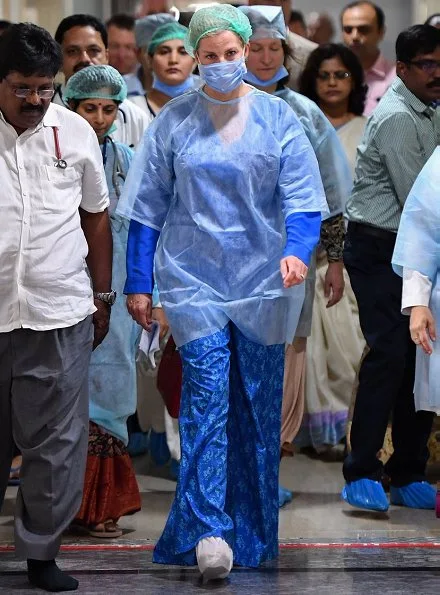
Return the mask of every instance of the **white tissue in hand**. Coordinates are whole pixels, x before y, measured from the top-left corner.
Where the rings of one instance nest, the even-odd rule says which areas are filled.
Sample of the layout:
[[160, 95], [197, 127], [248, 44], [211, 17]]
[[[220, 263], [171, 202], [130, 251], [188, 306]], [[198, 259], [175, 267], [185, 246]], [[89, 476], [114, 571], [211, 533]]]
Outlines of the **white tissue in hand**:
[[157, 321], [153, 321], [151, 327], [151, 331], [149, 332], [144, 329], [142, 332], [140, 341], [139, 345], [139, 349], [143, 352], [150, 361], [152, 368], [156, 369], [155, 353], [160, 351], [160, 325]]

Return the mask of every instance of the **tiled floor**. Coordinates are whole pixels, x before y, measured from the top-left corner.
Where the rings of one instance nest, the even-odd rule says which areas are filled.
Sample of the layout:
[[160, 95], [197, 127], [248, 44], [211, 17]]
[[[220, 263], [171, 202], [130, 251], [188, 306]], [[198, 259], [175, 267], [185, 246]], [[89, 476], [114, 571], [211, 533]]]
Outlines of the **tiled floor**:
[[[314, 593], [325, 594], [369, 594], [374, 590], [389, 594], [406, 593], [429, 594], [440, 593], [440, 546], [440, 522], [433, 511], [415, 511], [392, 506], [386, 515], [357, 511], [341, 502], [339, 495], [342, 485], [341, 466], [340, 462], [324, 462], [299, 455], [283, 461], [281, 473], [283, 484], [295, 491], [294, 501], [280, 512], [280, 540], [282, 547], [279, 561], [260, 570], [236, 569], [227, 583], [209, 587], [199, 584], [197, 570], [162, 567], [151, 564], [151, 545], [161, 532], [172, 499], [175, 483], [164, 477], [165, 471], [151, 470], [147, 458], [137, 459], [136, 464], [143, 501], [143, 510], [132, 517], [124, 518], [120, 523], [126, 530], [124, 537], [113, 544], [130, 547], [134, 543], [138, 549], [125, 551], [84, 551], [84, 546], [103, 543], [98, 540], [79, 536], [66, 536], [65, 543], [79, 545], [79, 550], [62, 552], [61, 563], [81, 580], [79, 593], [107, 594], [132, 592], [149, 594], [178, 592], [183, 595], [210, 588], [221, 594], [249, 593], [260, 594]], [[3, 551], [0, 555], [0, 593], [29, 593], [21, 563], [15, 561], [12, 553]], [[12, 518], [15, 489], [10, 488], [0, 519], [0, 544], [12, 544]], [[385, 542], [387, 547], [370, 547]], [[327, 547], [331, 543], [337, 543], [339, 547]], [[288, 543], [294, 547], [284, 547]]]

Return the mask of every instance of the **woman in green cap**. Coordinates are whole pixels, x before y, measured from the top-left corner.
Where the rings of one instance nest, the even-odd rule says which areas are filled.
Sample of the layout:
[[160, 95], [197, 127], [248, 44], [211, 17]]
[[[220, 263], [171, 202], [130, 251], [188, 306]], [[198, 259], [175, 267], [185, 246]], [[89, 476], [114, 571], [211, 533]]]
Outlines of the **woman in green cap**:
[[186, 36], [188, 29], [176, 22], [170, 22], [159, 26], [154, 33], [146, 50], [140, 53], [139, 59], [145, 70], [152, 71], [153, 75], [153, 81], [152, 88], [143, 96], [139, 95], [130, 97], [131, 101], [135, 103], [150, 114], [152, 118], [156, 116], [160, 109], [173, 98], [178, 96], [193, 88], [197, 79], [192, 74], [195, 62], [185, 49], [183, 41]]
[[[136, 153], [117, 212], [131, 219], [127, 260], [127, 306], [133, 318], [146, 328], [150, 327], [154, 261], [160, 296], [183, 364], [183, 385], [179, 420], [182, 454], [175, 499], [164, 531], [156, 546], [153, 559], [162, 564], [198, 565], [205, 580], [227, 577], [234, 563], [252, 568], [278, 555], [278, 470], [285, 341], [293, 338], [304, 296], [304, 285], [310, 258], [319, 236], [321, 213], [327, 208], [315, 154], [298, 120], [286, 102], [243, 83], [251, 27], [247, 16], [230, 5], [218, 5], [198, 10], [192, 18], [185, 43], [188, 53], [195, 57], [204, 84], [166, 104], [148, 128], [140, 150]], [[143, 243], [143, 250], [130, 249]]]

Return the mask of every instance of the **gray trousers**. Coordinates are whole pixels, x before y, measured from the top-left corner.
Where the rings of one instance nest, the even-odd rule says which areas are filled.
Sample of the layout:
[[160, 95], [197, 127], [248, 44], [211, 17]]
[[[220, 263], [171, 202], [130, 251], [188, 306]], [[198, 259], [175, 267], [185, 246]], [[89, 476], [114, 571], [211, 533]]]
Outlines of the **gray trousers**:
[[3, 502], [9, 474], [14, 439], [23, 457], [15, 516], [15, 541], [17, 557], [44, 560], [55, 558], [60, 546], [62, 533], [69, 526], [81, 504], [88, 443], [88, 371], [93, 339], [92, 316], [73, 326], [49, 331], [35, 331], [28, 329], [19, 329], [6, 333], [0, 333], [0, 509]]

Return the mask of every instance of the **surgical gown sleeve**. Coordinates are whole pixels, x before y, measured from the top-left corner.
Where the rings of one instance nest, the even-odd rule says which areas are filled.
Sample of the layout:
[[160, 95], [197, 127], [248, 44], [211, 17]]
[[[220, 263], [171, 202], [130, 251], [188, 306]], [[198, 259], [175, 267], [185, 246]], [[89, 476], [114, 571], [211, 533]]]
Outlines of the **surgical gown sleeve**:
[[333, 127], [323, 113], [322, 117], [327, 121], [323, 122], [319, 118], [319, 126], [316, 127], [317, 134], [316, 143], [314, 147], [318, 163], [327, 202], [330, 217], [344, 213], [346, 202], [351, 192], [353, 184], [350, 169], [346, 155], [339, 139]]
[[321, 222], [321, 214], [318, 212], [309, 212], [307, 213], [294, 213], [288, 216], [286, 220], [286, 231], [287, 239], [285, 248], [283, 254], [284, 257], [289, 256], [294, 256], [298, 258], [305, 264], [309, 266], [313, 251], [318, 241]]
[[280, 139], [282, 151], [280, 162], [280, 169], [278, 183], [278, 191], [285, 220], [291, 213], [305, 212], [321, 212], [323, 218], [327, 217], [329, 213], [318, 164], [314, 151], [299, 121], [293, 112], [284, 102], [279, 102], [283, 105], [282, 118], [279, 123], [280, 131]]
[[117, 214], [136, 221], [160, 232], [164, 224], [170, 205], [173, 194], [173, 180], [174, 174], [168, 127], [165, 122], [163, 126], [164, 119], [158, 116], [145, 132], [141, 145], [136, 152], [127, 177], [122, 194], [118, 204]]
[[131, 219], [128, 236], [126, 262], [127, 278], [124, 289], [124, 294], [146, 293], [153, 294], [154, 282], [153, 276], [154, 260], [154, 256], [159, 235], [158, 231]]
[[403, 268], [417, 271], [429, 278], [431, 282], [435, 284], [440, 261], [440, 148], [437, 148], [418, 176], [409, 194], [403, 210], [392, 261], [394, 270], [402, 276]]

